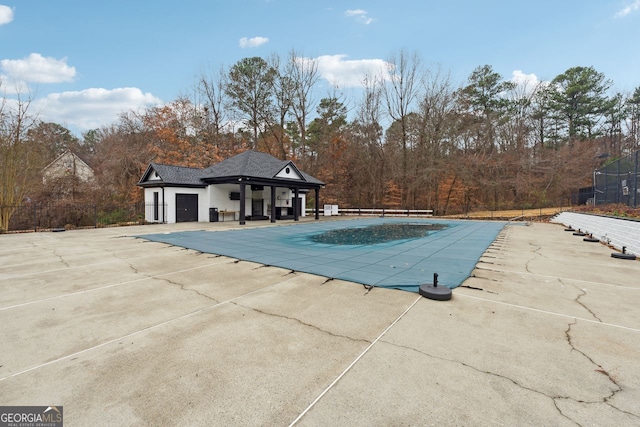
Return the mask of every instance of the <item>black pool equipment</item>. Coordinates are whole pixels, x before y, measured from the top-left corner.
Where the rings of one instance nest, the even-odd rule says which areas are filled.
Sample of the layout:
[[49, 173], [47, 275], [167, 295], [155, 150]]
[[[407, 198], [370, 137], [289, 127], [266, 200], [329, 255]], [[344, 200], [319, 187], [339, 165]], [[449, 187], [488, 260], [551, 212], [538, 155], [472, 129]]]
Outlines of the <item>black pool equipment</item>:
[[597, 238], [594, 238], [592, 234], [589, 234], [589, 236], [584, 238], [583, 237], [583, 241], [588, 242], [599, 242], [601, 241]]
[[615, 252], [611, 254], [611, 257], [619, 259], [631, 260], [635, 260], [636, 259], [636, 255], [631, 253], [627, 253], [626, 250], [626, 246], [621, 247], [623, 248], [621, 253]]
[[579, 229], [578, 230], [578, 231], [573, 233], [574, 236], [584, 236], [587, 234], [583, 232]]
[[438, 286], [438, 274], [434, 273], [433, 283], [428, 283], [422, 284], [419, 288], [419, 293], [420, 295], [429, 299], [443, 301], [450, 300], [452, 296], [452, 292], [451, 289], [445, 286]]
[[572, 228], [570, 224], [568, 227], [563, 230], [569, 232], [573, 232], [576, 230]]

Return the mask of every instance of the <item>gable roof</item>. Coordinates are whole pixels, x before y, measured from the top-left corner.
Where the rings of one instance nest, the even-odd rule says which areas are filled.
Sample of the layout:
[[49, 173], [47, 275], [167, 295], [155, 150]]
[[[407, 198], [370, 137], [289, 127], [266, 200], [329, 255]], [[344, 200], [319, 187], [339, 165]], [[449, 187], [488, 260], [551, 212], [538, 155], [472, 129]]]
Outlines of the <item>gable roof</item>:
[[[138, 184], [140, 186], [155, 186], [162, 185], [200, 187], [204, 187], [209, 183], [235, 182], [240, 178], [250, 181], [255, 180], [271, 183], [299, 183], [308, 188], [323, 186], [323, 182], [299, 170], [291, 161], [278, 159], [266, 153], [249, 150], [220, 162], [204, 169], [193, 168], [152, 163], [148, 167]], [[285, 167], [291, 167], [301, 179], [282, 178], [277, 176]], [[149, 179], [154, 170], [161, 179]]]
[[70, 156], [74, 159], [75, 162], [78, 162], [89, 170], [93, 171], [93, 169], [89, 166], [86, 155], [84, 159], [79, 155], [69, 150], [66, 150], [62, 153], [42, 169], [45, 171], [53, 167], [59, 163], [63, 158]]
[[66, 150], [45, 167], [42, 170], [42, 179], [44, 183], [52, 179], [54, 180], [71, 176], [75, 177], [81, 181], [88, 182], [94, 178], [94, 170], [78, 155], [70, 150]]
[[204, 170], [203, 175], [204, 179], [211, 179], [235, 176], [243, 177], [269, 179], [273, 179], [287, 166], [292, 167], [301, 176], [304, 181], [315, 184], [323, 185], [323, 182], [299, 170], [291, 160], [280, 160], [266, 153], [249, 150], [225, 160]]
[[[138, 185], [156, 185], [160, 184], [167, 185], [198, 187], [206, 187], [206, 185], [201, 179], [202, 169], [196, 168], [178, 166], [155, 163], [150, 163], [142, 177], [138, 183]], [[159, 178], [160, 179], [151, 179], [152, 172], [156, 172]]]

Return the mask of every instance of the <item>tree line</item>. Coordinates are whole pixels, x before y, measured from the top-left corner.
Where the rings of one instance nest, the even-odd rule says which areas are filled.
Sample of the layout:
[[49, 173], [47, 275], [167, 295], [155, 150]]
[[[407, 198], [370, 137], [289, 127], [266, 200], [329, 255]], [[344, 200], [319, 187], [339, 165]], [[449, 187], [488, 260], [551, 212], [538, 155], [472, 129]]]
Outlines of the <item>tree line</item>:
[[[592, 171], [603, 163], [640, 148], [640, 86], [631, 93], [613, 92], [613, 82], [592, 67], [574, 66], [548, 82], [517, 84], [504, 78], [489, 65], [478, 66], [463, 83], [454, 83], [449, 74], [439, 69], [426, 68], [417, 54], [401, 51], [386, 60], [386, 68], [377, 75], [363, 75], [359, 99], [347, 99], [338, 87], [328, 90], [325, 96], [318, 96], [320, 74], [317, 62], [291, 51], [285, 59], [278, 56], [244, 58], [228, 68], [201, 75], [186, 95], [164, 105], [141, 111], [126, 111], [112, 124], [85, 132], [80, 139], [59, 124], [42, 122], [29, 113], [29, 99], [8, 104], [4, 97], [0, 111], [0, 205], [13, 205], [29, 199], [63, 198], [99, 202], [127, 203], [141, 200], [142, 193], [135, 184], [150, 161], [203, 168], [248, 149], [260, 150], [282, 159], [291, 159], [303, 170], [327, 183], [321, 201], [348, 207], [378, 207], [418, 209], [432, 209], [438, 214], [453, 214], [478, 209], [501, 209], [539, 207], [569, 203], [572, 190], [591, 185]], [[42, 183], [39, 173], [46, 164], [66, 149], [87, 157], [97, 176], [93, 183]], [[73, 191], [60, 193], [61, 186], [73, 185]]]

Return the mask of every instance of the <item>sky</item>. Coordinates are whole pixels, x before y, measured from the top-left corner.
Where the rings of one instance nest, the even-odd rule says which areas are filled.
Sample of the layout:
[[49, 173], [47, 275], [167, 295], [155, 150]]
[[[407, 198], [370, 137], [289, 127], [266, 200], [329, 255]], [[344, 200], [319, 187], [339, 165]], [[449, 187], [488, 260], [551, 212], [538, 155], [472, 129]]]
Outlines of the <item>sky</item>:
[[191, 94], [199, 77], [216, 74], [221, 67], [228, 69], [243, 58], [259, 56], [265, 59], [274, 54], [285, 59], [293, 49], [300, 56], [318, 59], [320, 76], [328, 94], [332, 86], [348, 93], [356, 93], [365, 73], [372, 75], [399, 52], [416, 53], [427, 68], [449, 73], [454, 83], [463, 85], [475, 68], [488, 64], [506, 80], [533, 83], [548, 81], [572, 67], [591, 66], [613, 81], [612, 91], [628, 93], [640, 86], [640, 0], [539, 0], [535, 2], [518, 2], [511, 0], [359, 0], [179, 0], [115, 0], [91, 2], [84, 0], [0, 0], [0, 100], [30, 99], [30, 111], [44, 121], [59, 123], [77, 134], [116, 122], [121, 111], [141, 111]]

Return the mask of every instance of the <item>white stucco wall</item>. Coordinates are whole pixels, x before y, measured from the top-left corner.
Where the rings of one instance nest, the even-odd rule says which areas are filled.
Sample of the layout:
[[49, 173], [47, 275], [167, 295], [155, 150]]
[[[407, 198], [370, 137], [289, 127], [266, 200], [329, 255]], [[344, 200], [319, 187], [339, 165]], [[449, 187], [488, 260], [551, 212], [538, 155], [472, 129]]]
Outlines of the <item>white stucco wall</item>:
[[[166, 203], [166, 213], [164, 219], [166, 223], [176, 223], [176, 194], [198, 194], [199, 209], [198, 214], [198, 222], [209, 222], [209, 208], [216, 208], [220, 211], [228, 211], [235, 212], [234, 218], [239, 218], [240, 200], [230, 200], [230, 192], [240, 192], [239, 185], [233, 184], [220, 184], [218, 185], [210, 185], [207, 189], [172, 187], [164, 187], [164, 201], [163, 198], [163, 189], [158, 187], [145, 188], [144, 192], [146, 205], [145, 218], [147, 222], [163, 222], [162, 205]], [[271, 188], [266, 186], [261, 191], [252, 191], [248, 185], [245, 192], [245, 216], [252, 215], [252, 199], [263, 199], [263, 215], [271, 216]], [[276, 208], [292, 207], [292, 200], [295, 193], [287, 188], [276, 188]], [[160, 209], [158, 221], [154, 221], [153, 214], [153, 192], [158, 192]], [[302, 211], [299, 216], [306, 216], [305, 208], [306, 204], [306, 194], [299, 192], [299, 196], [302, 200]], [[231, 215], [227, 214], [224, 220], [231, 220]]]
[[167, 187], [165, 190], [165, 196], [167, 204], [167, 215], [168, 219], [167, 222], [172, 223], [176, 223], [176, 194], [198, 194], [198, 222], [209, 222], [209, 195], [206, 188], [191, 188]]
[[[210, 186], [209, 191], [211, 203], [211, 207], [215, 207], [222, 211], [232, 211], [239, 212], [240, 204], [240, 200], [230, 200], [229, 195], [230, 192], [240, 192], [239, 185], [233, 184], [220, 184]], [[270, 216], [271, 190], [270, 186], [264, 186], [263, 190], [252, 191], [248, 184], [245, 189], [245, 216], [251, 215], [252, 211], [252, 199], [263, 199], [263, 215]], [[286, 188], [276, 187], [276, 207], [291, 207], [294, 192]], [[306, 204], [306, 195], [299, 192], [299, 196], [302, 200], [303, 211], [300, 215], [305, 215], [304, 208]]]
[[[145, 221], [150, 222], [163, 222], [163, 217], [166, 221], [166, 209], [164, 215], [162, 211], [163, 207], [162, 192], [162, 188], [145, 188], [144, 191], [145, 213]], [[159, 205], [158, 218], [156, 221], [154, 218], [154, 206], [153, 208], [154, 200], [153, 192], [158, 192], [158, 201]]]
[[[294, 191], [287, 188], [276, 188], [276, 208], [288, 207], [286, 208], [292, 207], [292, 201], [294, 197]], [[306, 206], [306, 194], [299, 192], [298, 197], [302, 199], [302, 211], [299, 216], [306, 216], [305, 208]]]
[[210, 185], [208, 190], [211, 203], [209, 207], [214, 207], [221, 211], [239, 211], [240, 201], [238, 200], [230, 200], [229, 193], [234, 192], [239, 192], [239, 185], [231, 184], [221, 184], [217, 185]]
[[163, 204], [166, 204], [166, 214], [165, 223], [176, 223], [176, 194], [198, 194], [198, 222], [209, 222], [209, 194], [206, 188], [164, 187], [164, 202], [163, 199], [163, 189], [158, 187], [145, 188], [145, 202], [146, 206], [145, 213], [145, 219], [149, 222], [162, 222], [162, 210], [160, 213], [158, 221], [154, 221], [153, 216], [153, 194], [156, 190], [159, 194], [159, 198], [160, 210]]

